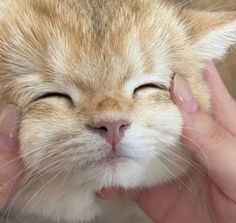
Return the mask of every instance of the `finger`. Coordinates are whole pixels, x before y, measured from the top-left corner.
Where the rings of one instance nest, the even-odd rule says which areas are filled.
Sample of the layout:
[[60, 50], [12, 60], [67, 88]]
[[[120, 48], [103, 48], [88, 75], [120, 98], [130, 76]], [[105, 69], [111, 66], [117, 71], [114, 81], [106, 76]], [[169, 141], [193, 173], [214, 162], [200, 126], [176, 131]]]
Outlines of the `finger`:
[[166, 184], [161, 186], [150, 188], [152, 189], [144, 190], [129, 190], [127, 191], [123, 189], [115, 188], [104, 188], [97, 192], [97, 196], [102, 199], [107, 200], [109, 200], [117, 196], [118, 194], [132, 200], [136, 201], [140, 208], [155, 222], [157, 222], [163, 218], [166, 214], [169, 206], [170, 206], [177, 201], [183, 189], [183, 187], [174, 185], [172, 184]]
[[16, 141], [14, 140], [15, 130], [15, 124], [17, 115], [14, 106], [7, 106], [4, 110], [0, 117], [0, 209], [4, 206], [9, 199], [12, 194], [15, 190], [21, 175], [21, 170], [23, 169], [21, 160], [18, 157], [18, 153], [17, 149], [18, 147]]
[[194, 153], [196, 157], [208, 171], [214, 181], [224, 192], [226, 194], [236, 200], [236, 190], [235, 192], [236, 184], [236, 139], [232, 135], [227, 132], [206, 113], [199, 108], [186, 82], [178, 75], [174, 79], [174, 88], [173, 92], [176, 103], [182, 111], [184, 122], [183, 134], [184, 142], [187, 146]]
[[178, 187], [176, 187], [171, 184], [167, 184], [156, 187], [154, 187], [148, 190], [141, 192], [136, 201], [139, 206], [153, 221], [154, 222], [161, 222], [167, 216], [169, 211], [171, 207], [173, 207], [178, 204], [178, 200], [179, 201], [182, 194], [182, 189], [179, 190]]
[[207, 65], [206, 69], [204, 70], [203, 75], [205, 81], [209, 89], [211, 97], [213, 115], [218, 122], [226, 129], [234, 135], [236, 136], [236, 120], [235, 116], [236, 110], [236, 103], [227, 90], [222, 81], [219, 74], [214, 65], [212, 62], [208, 62]]
[[236, 203], [229, 198], [227, 198], [223, 192], [218, 188], [218, 186], [213, 183], [210, 185], [211, 191], [212, 202], [216, 211], [218, 222], [225, 222], [223, 223], [230, 222], [234, 222], [236, 221], [232, 219], [236, 219]]
[[8, 138], [5, 136], [0, 134], [0, 143], [3, 142], [5, 146], [4, 147], [0, 147], [0, 210], [5, 205], [15, 191], [16, 189], [17, 184], [19, 181], [21, 177], [21, 171], [23, 167], [21, 160], [18, 158], [18, 154], [14, 151], [16, 151], [17, 146], [15, 142], [11, 141], [12, 139]]
[[117, 188], [102, 188], [101, 190], [96, 193], [96, 196], [104, 200], [109, 200], [117, 196], [119, 192], [119, 189]]
[[119, 195], [125, 196], [127, 198], [133, 200], [137, 200], [138, 196], [139, 198], [140, 190], [138, 189], [127, 189], [129, 190], [122, 188], [102, 188], [102, 189], [97, 192], [96, 191], [96, 196], [99, 198], [106, 200], [109, 200], [114, 198]]
[[17, 116], [18, 118], [16, 107], [13, 105], [7, 105], [4, 109], [0, 115], [0, 131], [1, 133], [6, 135], [12, 138], [16, 137], [17, 127]]

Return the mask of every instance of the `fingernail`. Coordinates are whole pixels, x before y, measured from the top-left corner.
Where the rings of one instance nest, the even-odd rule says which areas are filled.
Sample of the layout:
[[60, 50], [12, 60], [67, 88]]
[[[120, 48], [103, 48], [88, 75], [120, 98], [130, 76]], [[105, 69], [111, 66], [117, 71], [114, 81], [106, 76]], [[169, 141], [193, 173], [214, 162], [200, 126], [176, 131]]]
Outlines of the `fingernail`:
[[5, 135], [0, 133], [0, 151], [4, 151], [2, 150], [8, 151], [13, 150], [13, 151], [17, 149], [17, 142], [13, 139]]
[[174, 97], [176, 102], [184, 111], [188, 113], [192, 113], [196, 111], [198, 107], [198, 105], [187, 83], [179, 74], [176, 74], [174, 78], [173, 89]]
[[3, 112], [0, 115], [0, 133], [8, 137], [13, 138], [16, 136], [17, 124], [17, 111], [15, 106], [13, 105], [8, 105], [4, 108]]

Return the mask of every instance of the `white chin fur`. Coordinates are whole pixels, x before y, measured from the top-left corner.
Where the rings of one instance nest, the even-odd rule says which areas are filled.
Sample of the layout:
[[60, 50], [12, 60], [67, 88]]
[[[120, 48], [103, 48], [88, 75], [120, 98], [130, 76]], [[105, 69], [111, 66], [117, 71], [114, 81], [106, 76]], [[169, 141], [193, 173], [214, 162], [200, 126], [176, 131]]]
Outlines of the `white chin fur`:
[[[95, 192], [96, 188], [98, 189], [104, 186], [120, 186], [126, 188], [134, 188], [149, 187], [155, 184], [159, 184], [169, 180], [171, 177], [166, 175], [163, 171], [161, 167], [158, 170], [157, 166], [153, 166], [154, 162], [151, 161], [143, 165], [137, 162], [131, 162], [118, 163], [117, 167], [112, 166], [101, 169], [97, 179], [89, 184], [79, 185], [75, 183], [79, 180], [75, 178], [67, 181], [65, 187], [58, 187], [61, 185], [61, 181], [55, 182], [51, 185], [48, 186], [47, 191], [40, 193], [35, 196], [35, 192], [42, 186], [37, 183], [33, 186], [32, 191], [24, 196], [17, 203], [18, 211], [22, 211], [22, 207], [29, 204], [28, 208], [24, 208], [23, 213], [26, 215], [31, 215], [33, 214], [42, 216], [47, 219], [51, 219], [55, 221], [78, 222], [86, 222], [92, 220], [102, 212], [100, 201], [101, 200], [96, 198]], [[175, 178], [183, 174], [183, 170], [188, 169], [182, 165], [182, 171], [174, 170]], [[34, 195], [34, 199], [29, 202], [29, 201]]]

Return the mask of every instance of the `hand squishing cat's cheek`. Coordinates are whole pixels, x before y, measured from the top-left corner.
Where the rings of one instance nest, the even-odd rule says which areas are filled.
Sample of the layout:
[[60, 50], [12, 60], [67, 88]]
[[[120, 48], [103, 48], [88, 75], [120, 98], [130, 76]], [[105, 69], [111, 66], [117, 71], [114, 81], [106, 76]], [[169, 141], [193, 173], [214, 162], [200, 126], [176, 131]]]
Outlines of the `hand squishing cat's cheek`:
[[[129, 209], [116, 202], [106, 206], [94, 193], [105, 187], [138, 188], [148, 187], [175, 179], [186, 173], [193, 164], [192, 158], [179, 141], [183, 123], [180, 111], [172, 101], [169, 91], [171, 80], [175, 73], [180, 73], [188, 83], [200, 106], [205, 110], [209, 110], [210, 105], [208, 92], [201, 76], [202, 62], [206, 59], [217, 59], [222, 57], [236, 40], [236, 13], [207, 13], [188, 10], [180, 10], [155, 0], [102, 1], [72, 0], [25, 0], [14, 1], [0, 1], [0, 95], [3, 102], [17, 104], [20, 114], [19, 133], [20, 152], [26, 168], [25, 174], [15, 197], [6, 209], [11, 216], [16, 216], [18, 221], [20, 215], [34, 215], [59, 221], [74, 222], [91, 220], [100, 213], [112, 213], [111, 223], [128, 221], [123, 220], [120, 213], [127, 214]], [[101, 222], [108, 222], [108, 214]], [[119, 212], [117, 219], [113, 210]], [[122, 212], [117, 207], [123, 206]], [[129, 207], [130, 203], [124, 202]]]

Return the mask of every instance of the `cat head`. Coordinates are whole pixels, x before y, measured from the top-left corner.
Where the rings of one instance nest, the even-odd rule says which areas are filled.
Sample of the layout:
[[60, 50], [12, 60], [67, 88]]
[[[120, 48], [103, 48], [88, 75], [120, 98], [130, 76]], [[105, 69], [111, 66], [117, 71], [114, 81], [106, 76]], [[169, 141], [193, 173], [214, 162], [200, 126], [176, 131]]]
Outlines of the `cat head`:
[[9, 4], [8, 0], [0, 5], [4, 9], [0, 16], [0, 95], [5, 102], [16, 104], [20, 112], [19, 133], [20, 149], [26, 168], [30, 173], [49, 174], [67, 173], [73, 175], [73, 183], [78, 184], [90, 183], [95, 191], [104, 186], [118, 186], [129, 187], [146, 186], [167, 181], [184, 173], [187, 169], [189, 156], [179, 143], [183, 123], [180, 112], [172, 100], [169, 91], [173, 75], [178, 72], [186, 79], [201, 107], [207, 111], [210, 106], [208, 93], [201, 76], [204, 60], [218, 59], [223, 57], [230, 46], [236, 42], [236, 13], [200, 12], [181, 9], [155, 1], [132, 0], [128, 1], [50, 1], [20, 1]]

